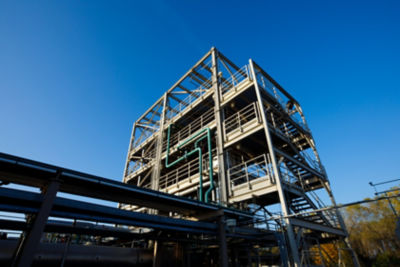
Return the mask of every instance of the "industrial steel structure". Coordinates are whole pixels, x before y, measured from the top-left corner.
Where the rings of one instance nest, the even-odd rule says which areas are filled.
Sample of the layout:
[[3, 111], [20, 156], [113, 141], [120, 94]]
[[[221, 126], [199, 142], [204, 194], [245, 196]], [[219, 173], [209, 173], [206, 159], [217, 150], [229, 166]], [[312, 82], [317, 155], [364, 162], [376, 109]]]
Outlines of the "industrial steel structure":
[[[234, 220], [240, 223], [250, 220], [254, 217], [246, 212], [201, 202], [121, 183], [116, 181], [64, 168], [38, 162], [6, 154], [0, 152], [0, 240], [0, 266], [7, 266], [89, 266], [147, 266], [162, 261], [164, 266], [188, 266], [192, 262], [199, 262], [199, 255], [203, 265], [215, 265], [219, 258], [222, 266], [228, 266], [226, 249], [227, 239], [234, 240], [239, 244], [264, 244], [277, 246], [273, 231], [261, 230], [238, 225], [230, 227], [228, 232], [224, 226], [224, 220]], [[130, 211], [125, 211], [109, 205], [95, 203], [95, 199], [140, 206], [156, 210], [161, 213], [168, 214], [172, 212], [184, 215], [186, 219], [172, 218], [167, 216], [146, 214]], [[191, 245], [202, 247], [205, 252], [213, 251], [216, 246], [222, 250], [215, 255], [188, 253], [182, 254], [182, 250], [188, 251]], [[69, 240], [60, 242], [44, 242], [44, 233], [51, 234], [63, 234]], [[71, 243], [71, 235], [93, 237], [98, 241]], [[164, 243], [156, 257], [153, 257], [151, 244], [155, 241]], [[75, 200], [71, 196], [89, 197], [89, 199]], [[14, 185], [27, 186], [35, 191], [24, 188], [16, 189]], [[60, 193], [69, 195], [59, 197]]]
[[[336, 205], [327, 175], [319, 157], [313, 137], [306, 121], [300, 104], [254, 61], [240, 67], [236, 65], [216, 49], [212, 49], [204, 56], [134, 123], [125, 168], [123, 182], [129, 184], [221, 206], [234, 208], [253, 214], [254, 218], [247, 222], [248, 226], [273, 230], [276, 236], [282, 235], [280, 250], [280, 259], [284, 265], [311, 265], [318, 261], [327, 263], [329, 256], [321, 248], [320, 244], [344, 241], [347, 235], [344, 223], [338, 210], [319, 210], [327, 206], [321, 201], [331, 201], [330, 205]], [[121, 205], [121, 209], [151, 213], [155, 211], [139, 205]], [[185, 218], [183, 214], [170, 212], [169, 216]], [[236, 253], [227, 246], [230, 256]]]
[[[346, 245], [347, 232], [335, 202], [327, 175], [321, 162], [311, 133], [299, 103], [252, 60], [240, 68], [213, 47], [201, 60], [197, 63], [144, 114], [134, 124], [122, 183], [117, 181], [6, 154], [0, 152], [0, 265], [5, 266], [147, 266], [328, 266], [337, 265], [337, 259], [325, 244], [338, 245], [334, 252], [351, 251]], [[326, 206], [322, 200], [331, 202]], [[354, 256], [354, 266], [358, 265]]]

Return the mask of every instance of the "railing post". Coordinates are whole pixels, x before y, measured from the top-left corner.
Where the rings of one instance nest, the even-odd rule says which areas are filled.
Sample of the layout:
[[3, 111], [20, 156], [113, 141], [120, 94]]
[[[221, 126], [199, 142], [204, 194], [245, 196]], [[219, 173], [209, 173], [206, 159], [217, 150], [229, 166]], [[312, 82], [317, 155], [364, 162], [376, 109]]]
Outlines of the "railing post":
[[257, 107], [256, 102], [253, 102], [253, 109], [256, 115], [256, 118], [258, 122], [259, 123], [263, 122], [262, 121], [260, 117], [259, 111]]
[[241, 132], [243, 132], [241, 123], [239, 111], [237, 114], [237, 118], [240, 131]]
[[246, 178], [248, 185], [249, 189], [251, 189], [251, 187], [249, 179], [248, 172], [247, 164], [245, 161], [245, 168]]
[[227, 172], [227, 176], [228, 192], [229, 196], [232, 196], [232, 189], [233, 185], [232, 184], [230, 171], [228, 168]]
[[178, 185], [179, 179], [179, 168], [177, 168], [176, 171], [176, 175], [177, 179], [176, 177], [177, 183]]
[[[265, 163], [265, 168], [267, 176], [270, 176], [272, 175], [270, 174], [268, 165], [265, 153], [263, 155], [264, 165]], [[269, 178], [271, 177], [267, 177]]]
[[275, 117], [273, 112], [270, 113], [270, 114], [273, 126], [276, 130], [277, 127], [276, 126]]
[[227, 141], [228, 139], [226, 128], [226, 123], [224, 122], [226, 122], [225, 120], [222, 124], [222, 130], [224, 134], [224, 140]]
[[188, 162], [188, 176], [190, 181], [190, 176], [191, 178], [190, 174], [190, 170], [191, 166], [190, 167], [191, 163], [192, 162]]

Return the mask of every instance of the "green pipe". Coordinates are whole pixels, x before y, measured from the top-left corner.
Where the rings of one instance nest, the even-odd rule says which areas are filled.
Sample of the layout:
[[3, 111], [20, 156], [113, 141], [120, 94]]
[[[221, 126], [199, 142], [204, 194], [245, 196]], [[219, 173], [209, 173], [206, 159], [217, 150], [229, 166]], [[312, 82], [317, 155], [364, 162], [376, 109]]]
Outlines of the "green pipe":
[[198, 145], [199, 142], [207, 137], [208, 144], [209, 160], [209, 168], [210, 188], [206, 191], [205, 198], [205, 202], [208, 203], [208, 196], [210, 192], [214, 189], [213, 178], [213, 167], [211, 149], [211, 132], [209, 128], [203, 129], [194, 134], [183, 142], [177, 146], [178, 149], [185, 145], [199, 136], [205, 132], [208, 134], [199, 138], [195, 143], [195, 149], [189, 152], [185, 151], [185, 154], [171, 163], [169, 163], [170, 141], [170, 130], [172, 125], [169, 125], [168, 129], [167, 138], [167, 152], [166, 156], [165, 163], [166, 168], [170, 168], [184, 159], [197, 152], [199, 155], [199, 180], [200, 190], [199, 195], [200, 201], [203, 201], [203, 190], [202, 167], [202, 152]]
[[209, 170], [210, 188], [206, 191], [205, 196], [205, 202], [208, 203], [208, 197], [211, 192], [214, 188], [213, 177], [213, 163], [212, 156], [211, 137], [211, 132], [210, 128], [206, 128], [203, 130], [207, 131], [207, 135], [204, 136], [198, 139], [195, 143], [195, 147], [197, 148], [199, 142], [205, 138], [207, 137], [207, 142], [209, 157]]

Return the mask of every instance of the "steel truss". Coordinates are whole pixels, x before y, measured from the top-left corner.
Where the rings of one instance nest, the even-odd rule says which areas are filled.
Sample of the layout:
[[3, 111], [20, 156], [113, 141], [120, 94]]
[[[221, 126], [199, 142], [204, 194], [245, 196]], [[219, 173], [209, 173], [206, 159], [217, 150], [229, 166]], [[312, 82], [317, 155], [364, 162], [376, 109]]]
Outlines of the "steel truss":
[[[282, 220], [277, 220], [278, 227], [284, 234], [285, 246], [281, 247], [282, 260], [288, 265], [297, 266], [315, 261], [306, 251], [323, 243], [345, 241], [347, 234], [343, 220], [338, 210], [320, 210], [327, 206], [322, 202], [321, 193], [326, 195], [325, 199], [332, 205], [336, 205], [327, 174], [318, 154], [313, 136], [308, 126], [300, 104], [266, 72], [252, 60], [242, 68], [236, 65], [216, 49], [212, 48], [148, 110], [134, 123], [123, 179], [124, 183], [131, 184], [193, 199], [202, 199], [199, 195], [199, 186], [212, 189], [212, 202], [224, 207], [234, 207], [254, 214], [273, 217], [271, 208], [279, 204]], [[196, 147], [189, 141], [200, 131], [206, 128], [212, 130], [212, 158], [215, 184], [208, 180], [209, 175], [206, 171], [199, 180], [199, 159], [194, 156], [186, 157], [185, 153]], [[187, 161], [180, 161], [173, 169], [165, 167], [167, 128], [174, 124], [174, 131], [170, 138], [171, 146], [170, 156], [172, 160], [184, 157]], [[128, 205], [124, 209], [146, 212], [145, 207]], [[208, 154], [203, 153], [202, 159], [203, 166], [207, 166]], [[189, 149], [180, 149], [183, 143]], [[255, 227], [254, 221], [249, 224]]]

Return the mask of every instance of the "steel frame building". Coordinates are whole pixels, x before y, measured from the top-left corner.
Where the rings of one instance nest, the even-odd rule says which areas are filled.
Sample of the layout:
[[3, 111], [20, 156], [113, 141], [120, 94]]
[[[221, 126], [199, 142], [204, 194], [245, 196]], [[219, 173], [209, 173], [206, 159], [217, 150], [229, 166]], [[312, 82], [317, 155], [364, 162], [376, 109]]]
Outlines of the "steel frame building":
[[[284, 232], [284, 237], [280, 252], [282, 261], [295, 266], [311, 264], [315, 253], [325, 260], [323, 251], [311, 249], [323, 243], [344, 240], [347, 234], [343, 220], [338, 210], [319, 210], [325, 206], [318, 195], [325, 194], [332, 205], [336, 205], [328, 177], [319, 157], [311, 131], [308, 127], [301, 107], [297, 100], [292, 96], [258, 65], [252, 60], [242, 68], [236, 65], [216, 49], [212, 48], [181, 78], [134, 123], [125, 168], [123, 182], [141, 187], [251, 212], [256, 218], [250, 223], [254, 227], [269, 228], [271, 222], [275, 222], [276, 232]], [[133, 211], [152, 212], [144, 207], [122, 204], [120, 208]], [[170, 211], [170, 216], [179, 216]], [[281, 214], [276, 215], [277, 208]]]

